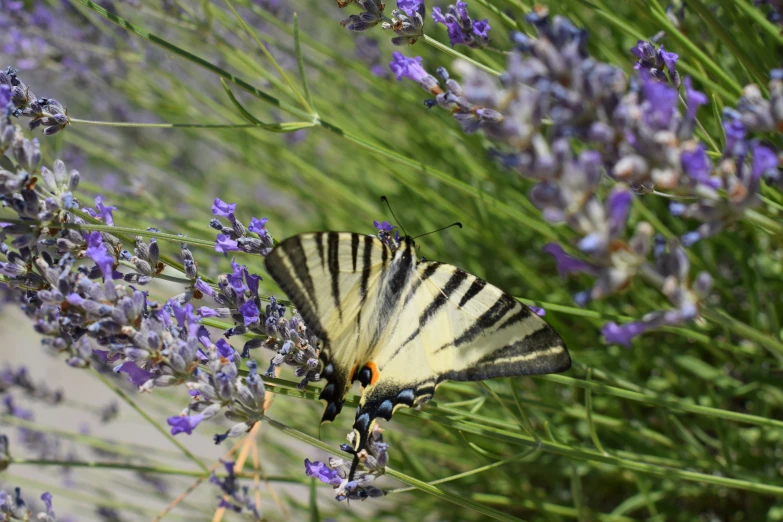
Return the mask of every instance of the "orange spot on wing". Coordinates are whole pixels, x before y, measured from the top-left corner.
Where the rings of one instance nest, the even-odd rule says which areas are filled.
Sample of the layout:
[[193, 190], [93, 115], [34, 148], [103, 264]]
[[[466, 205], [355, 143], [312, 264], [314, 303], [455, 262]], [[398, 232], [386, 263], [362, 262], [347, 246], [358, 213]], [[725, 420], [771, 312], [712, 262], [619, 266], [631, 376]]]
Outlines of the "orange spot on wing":
[[380, 372], [375, 362], [370, 361], [372, 362], [368, 362], [365, 366], [367, 367], [371, 370], [372, 376], [370, 382], [371, 385], [374, 385], [376, 383], [380, 376]]

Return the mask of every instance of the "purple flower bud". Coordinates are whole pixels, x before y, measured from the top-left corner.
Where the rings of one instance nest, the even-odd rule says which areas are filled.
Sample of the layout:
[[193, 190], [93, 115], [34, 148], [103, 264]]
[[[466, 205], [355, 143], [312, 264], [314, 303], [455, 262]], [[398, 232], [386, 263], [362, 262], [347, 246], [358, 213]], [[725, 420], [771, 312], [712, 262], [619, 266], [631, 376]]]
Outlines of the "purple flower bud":
[[586, 262], [573, 257], [566, 254], [562, 247], [556, 243], [548, 243], [543, 249], [544, 252], [552, 255], [555, 259], [557, 265], [557, 269], [561, 277], [563, 277], [572, 272], [580, 272], [592, 274], [596, 273], [596, 268]]
[[206, 283], [199, 277], [194, 285], [197, 290], [201, 291], [204, 295], [214, 296], [214, 291], [212, 287]]
[[204, 420], [204, 414], [197, 414], [190, 416], [178, 416], [170, 417], [166, 420], [171, 427], [171, 435], [176, 435], [183, 432], [190, 435], [194, 429], [198, 426], [198, 424]]
[[602, 329], [602, 333], [607, 343], [612, 344], [621, 344], [627, 348], [631, 348], [631, 340], [635, 337], [641, 334], [652, 327], [652, 323], [634, 322], [622, 325], [618, 325], [614, 322], [607, 322]]
[[237, 204], [229, 204], [223, 201], [216, 197], [212, 206], [212, 211], [214, 215], [225, 217], [229, 217], [229, 215], [234, 213]]
[[633, 198], [631, 193], [621, 185], [617, 185], [608, 195], [606, 204], [608, 212], [608, 219], [610, 230], [609, 232], [610, 236], [616, 238], [623, 234]]

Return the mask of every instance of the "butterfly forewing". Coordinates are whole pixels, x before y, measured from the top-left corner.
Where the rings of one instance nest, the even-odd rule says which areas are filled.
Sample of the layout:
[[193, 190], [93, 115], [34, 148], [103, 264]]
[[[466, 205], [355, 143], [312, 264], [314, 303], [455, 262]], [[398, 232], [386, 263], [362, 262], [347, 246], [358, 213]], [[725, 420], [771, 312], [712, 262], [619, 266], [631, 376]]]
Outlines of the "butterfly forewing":
[[362, 311], [373, 309], [366, 304], [377, 302], [378, 281], [391, 256], [388, 247], [375, 237], [352, 233], [324, 232], [300, 235], [285, 240], [266, 257], [265, 264], [270, 274], [292, 301], [307, 324], [322, 340], [321, 358], [324, 363], [322, 376], [327, 382], [320, 397], [328, 403], [323, 420], [332, 420], [340, 411], [343, 398], [351, 382], [351, 373], [364, 354], [363, 348], [368, 342], [361, 337], [363, 324], [367, 324], [369, 319]]

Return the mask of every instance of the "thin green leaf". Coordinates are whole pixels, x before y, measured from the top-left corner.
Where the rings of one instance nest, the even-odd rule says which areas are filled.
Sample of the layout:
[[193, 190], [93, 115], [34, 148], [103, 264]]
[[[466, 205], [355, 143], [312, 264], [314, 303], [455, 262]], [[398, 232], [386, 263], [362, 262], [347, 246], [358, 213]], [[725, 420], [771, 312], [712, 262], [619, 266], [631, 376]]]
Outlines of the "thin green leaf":
[[312, 112], [317, 115], [314, 106], [310, 91], [304, 64], [304, 59], [301, 47], [299, 27], [298, 14], [294, 13], [294, 30], [295, 51], [297, 58], [297, 62], [300, 79], [306, 100], [309, 105]]

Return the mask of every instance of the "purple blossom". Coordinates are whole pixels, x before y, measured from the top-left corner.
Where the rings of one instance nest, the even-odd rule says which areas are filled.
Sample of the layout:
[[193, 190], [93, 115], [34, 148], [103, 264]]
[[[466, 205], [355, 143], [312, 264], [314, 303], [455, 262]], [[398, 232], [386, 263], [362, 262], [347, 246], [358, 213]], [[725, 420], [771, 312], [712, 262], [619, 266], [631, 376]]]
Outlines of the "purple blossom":
[[621, 344], [627, 348], [631, 348], [631, 340], [635, 337], [643, 333], [654, 326], [650, 323], [645, 323], [641, 322], [633, 322], [622, 325], [612, 322], [606, 323], [602, 329], [602, 333], [607, 343], [612, 344]]
[[239, 311], [242, 315], [244, 319], [245, 325], [249, 325], [254, 323], [258, 321], [260, 316], [260, 312], [253, 299], [247, 301], [239, 307]]
[[243, 293], [246, 289], [244, 282], [244, 277], [247, 271], [245, 265], [239, 265], [232, 257], [231, 265], [232, 269], [232, 273], [227, 275], [227, 278], [232, 288], [239, 294]]
[[[663, 44], [656, 50], [654, 44], [643, 40], [639, 40], [636, 46], [630, 50], [632, 54], [640, 59], [633, 68], [648, 73], [658, 81], [662, 82], [669, 83], [675, 87], [679, 87], [680, 83], [679, 75], [676, 70], [676, 64], [678, 59], [678, 55], [672, 52], [665, 51]], [[668, 70], [668, 77], [664, 70]]]
[[646, 105], [644, 117], [647, 124], [658, 130], [667, 130], [675, 113], [677, 112], [678, 96], [677, 90], [664, 83], [654, 80], [652, 76], [648, 75], [643, 75], [643, 91]]
[[268, 232], [266, 229], [266, 223], [268, 222], [268, 218], [265, 217], [260, 219], [254, 218], [256, 217], [251, 217], [251, 221], [248, 227], [248, 231], [253, 232], [257, 234], [262, 238], [268, 236]]
[[701, 143], [691, 146], [684, 146], [680, 154], [680, 160], [683, 171], [688, 177], [696, 183], [708, 186], [713, 189], [720, 189], [721, 182], [720, 178], [712, 177], [712, 166], [706, 151], [706, 147]]
[[176, 435], [183, 432], [190, 435], [194, 429], [198, 426], [198, 424], [204, 420], [204, 414], [197, 414], [190, 416], [175, 416], [167, 418], [167, 422], [171, 427], [171, 435]]
[[543, 248], [543, 252], [552, 255], [555, 259], [559, 276], [564, 277], [571, 272], [579, 272], [593, 274], [596, 272], [595, 267], [588, 263], [568, 255], [558, 243], [549, 243]]
[[236, 208], [236, 204], [229, 204], [216, 197], [212, 206], [212, 211], [214, 215], [219, 216], [225, 217], [229, 218], [234, 213]]
[[235, 352], [233, 348], [225, 339], [221, 338], [215, 343], [218, 353], [221, 357], [225, 358], [234, 363], [234, 354]]
[[138, 366], [135, 362], [128, 361], [118, 366], [114, 369], [115, 373], [126, 373], [128, 376], [128, 381], [139, 387], [143, 386], [146, 382], [155, 377], [154, 374]]
[[692, 88], [692, 82], [690, 77], [686, 77], [683, 82], [685, 89], [685, 99], [687, 107], [686, 118], [687, 121], [691, 121], [695, 119], [696, 113], [699, 107], [708, 103], [708, 99], [705, 94]]
[[104, 206], [101, 195], [95, 197], [95, 204], [97, 211], [90, 208], [81, 209], [95, 219], [99, 219], [109, 226], [114, 226], [114, 222], [112, 212], [117, 209], [117, 207], [105, 205]]
[[545, 317], [546, 313], [545, 309], [540, 307], [534, 306], [528, 306], [528, 308], [540, 317]]
[[631, 205], [633, 200], [632, 194], [624, 187], [617, 186], [621, 188], [613, 189], [608, 196], [606, 205], [608, 210], [609, 235], [613, 238], [617, 238], [624, 232]]
[[215, 251], [224, 254], [227, 258], [227, 253], [233, 251], [239, 251], [240, 249], [236, 240], [232, 239], [229, 235], [225, 234], [217, 234], [215, 245]]
[[757, 181], [763, 175], [768, 175], [772, 174], [774, 178], [777, 174], [777, 170], [779, 162], [777, 155], [774, 150], [767, 146], [754, 142], [751, 146], [753, 155], [751, 177], [751, 181]]
[[259, 282], [263, 280], [261, 276], [250, 273], [246, 271], [245, 273], [245, 277], [248, 288], [252, 296], [258, 296]]
[[99, 267], [103, 275], [104, 281], [112, 279], [114, 263], [115, 261], [113, 256], [109, 255], [108, 251], [103, 243], [101, 233], [96, 231], [87, 234], [87, 241], [88, 247], [85, 254], [92, 259]]
[[420, 5], [424, 3], [423, 0], [397, 0], [397, 7], [402, 11], [408, 16], [410, 17], [414, 16]]
[[11, 89], [9, 85], [4, 84], [0, 84], [0, 112], [4, 112], [5, 109], [9, 104], [11, 100]]
[[484, 19], [483, 21], [473, 21], [473, 33], [481, 38], [489, 39], [489, 32], [491, 28], [490, 24], [488, 23], [488, 19]]
[[410, 58], [405, 56], [399, 52], [394, 52], [392, 61], [389, 64], [389, 68], [399, 81], [405, 78], [415, 81], [424, 89], [429, 92], [438, 95], [441, 91], [436, 79], [428, 73], [423, 67], [421, 57]]
[[197, 312], [196, 312], [199, 317], [204, 318], [216, 317], [220, 314], [215, 310], [207, 306], [203, 306], [198, 308]]
[[341, 485], [342, 481], [337, 471], [330, 468], [325, 463], [318, 461], [312, 462], [305, 458], [305, 465], [306, 475], [311, 477], [318, 478], [321, 482], [329, 484], [334, 487], [338, 487]]
[[379, 231], [377, 232], [382, 232], [391, 233], [396, 227], [392, 225], [388, 222], [386, 221], [380, 222], [376, 220], [373, 221], [374, 227]]

